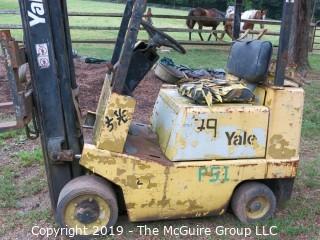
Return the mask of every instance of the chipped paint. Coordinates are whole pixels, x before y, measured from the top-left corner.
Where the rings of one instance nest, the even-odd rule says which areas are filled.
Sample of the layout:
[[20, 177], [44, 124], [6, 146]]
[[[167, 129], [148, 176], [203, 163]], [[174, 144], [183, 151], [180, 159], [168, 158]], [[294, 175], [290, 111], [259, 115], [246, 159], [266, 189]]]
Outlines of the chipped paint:
[[[152, 119], [152, 125], [159, 138], [160, 145], [167, 158], [173, 161], [187, 161], [219, 159], [255, 158], [264, 157], [265, 153], [269, 115], [269, 109], [263, 106], [259, 106], [248, 104], [219, 104], [210, 110], [208, 106], [201, 106], [193, 104], [191, 101], [180, 97], [176, 89], [162, 89], [157, 101]], [[229, 134], [233, 137], [231, 144], [227, 134]]]
[[[236, 104], [217, 105], [210, 110], [202, 106], [192, 105], [188, 99], [178, 96], [167, 94], [162, 90], [156, 105], [154, 115], [152, 119], [152, 129], [158, 133], [160, 147], [172, 161], [177, 157], [185, 156], [189, 161], [176, 162], [170, 161], [163, 157], [161, 161], [150, 158], [142, 158], [100, 148], [94, 145], [85, 144], [80, 164], [86, 168], [121, 187], [124, 197], [130, 221], [139, 221], [220, 215], [226, 211], [233, 192], [237, 185], [244, 181], [257, 179], [294, 178], [297, 172], [300, 134], [303, 106], [303, 90], [296, 88], [290, 88], [274, 89], [270, 87], [261, 87], [259, 91], [260, 98], [254, 105]], [[121, 105], [122, 100], [114, 98], [114, 107]], [[100, 106], [99, 110], [102, 115], [105, 113]], [[119, 141], [127, 139], [125, 134]], [[195, 125], [196, 119], [204, 119], [199, 121]], [[226, 133], [233, 136], [228, 139]], [[105, 142], [104, 135], [100, 140]], [[259, 106], [262, 102], [267, 106]], [[98, 125], [96, 132], [101, 130]]]
[[94, 127], [94, 142], [98, 148], [103, 149], [109, 150], [115, 152], [122, 153], [123, 151], [126, 140], [128, 133], [129, 127], [131, 123], [133, 114], [135, 108], [136, 102], [132, 97], [124, 96], [115, 93], [111, 93], [110, 81], [107, 79], [105, 80], [98, 106], [96, 123]]
[[[131, 221], [139, 221], [165, 219], [219, 215], [225, 211], [233, 191], [237, 185], [243, 181], [255, 179], [294, 177], [297, 158], [293, 161], [285, 161], [277, 162], [275, 159], [270, 165], [266, 159], [255, 159], [208, 161], [180, 162], [174, 162], [170, 165], [149, 159], [142, 159], [124, 154], [114, 153], [107, 150], [102, 150], [97, 148], [93, 145], [86, 144], [80, 162], [81, 165], [88, 169], [93, 169], [96, 174], [100, 175], [119, 186], [120, 186], [123, 192], [128, 214]], [[206, 169], [199, 182], [199, 169]], [[213, 183], [211, 180], [215, 180], [218, 172], [218, 180]]]
[[287, 87], [280, 90], [271, 88], [266, 88], [267, 93], [266, 100], [266, 106], [270, 108], [270, 115], [268, 136], [269, 136], [267, 147], [267, 159], [283, 159], [298, 158], [299, 156], [300, 140], [304, 101], [304, 90], [300, 88]]
[[284, 139], [282, 135], [275, 135], [271, 137], [270, 141], [270, 145], [268, 149], [269, 153], [270, 156], [275, 159], [289, 159], [295, 156], [297, 150], [288, 148], [289, 144], [289, 142]]
[[117, 172], [117, 176], [120, 176], [126, 172], [127, 171], [123, 169], [119, 169], [118, 167]]

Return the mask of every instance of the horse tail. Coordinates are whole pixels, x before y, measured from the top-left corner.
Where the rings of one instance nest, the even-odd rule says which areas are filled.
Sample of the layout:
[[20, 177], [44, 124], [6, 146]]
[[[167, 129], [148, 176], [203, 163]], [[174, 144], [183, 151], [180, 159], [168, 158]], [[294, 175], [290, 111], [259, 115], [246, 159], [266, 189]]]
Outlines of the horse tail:
[[195, 21], [192, 19], [190, 18], [194, 16], [194, 9], [191, 9], [188, 15], [188, 17], [186, 21], [186, 25], [187, 25], [189, 29], [193, 29], [195, 24]]

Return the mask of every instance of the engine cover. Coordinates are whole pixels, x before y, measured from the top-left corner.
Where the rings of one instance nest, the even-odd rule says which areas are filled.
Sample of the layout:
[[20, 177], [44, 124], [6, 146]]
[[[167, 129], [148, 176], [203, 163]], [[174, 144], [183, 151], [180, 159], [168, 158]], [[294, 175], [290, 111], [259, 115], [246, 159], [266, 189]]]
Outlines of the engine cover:
[[170, 89], [162, 89], [156, 103], [151, 121], [153, 131], [158, 135], [159, 143], [162, 150], [166, 157], [172, 161], [220, 160], [224, 159], [261, 158], [265, 158], [269, 116], [269, 109], [264, 106], [259, 106], [251, 104], [217, 104], [210, 107], [202, 105], [197, 105], [179, 94], [175, 87]]

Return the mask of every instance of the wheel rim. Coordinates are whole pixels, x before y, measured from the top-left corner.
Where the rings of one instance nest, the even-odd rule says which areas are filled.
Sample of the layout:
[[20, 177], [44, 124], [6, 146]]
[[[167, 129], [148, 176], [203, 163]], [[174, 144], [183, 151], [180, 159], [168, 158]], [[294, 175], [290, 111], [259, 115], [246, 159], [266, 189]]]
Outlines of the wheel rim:
[[246, 215], [251, 219], [259, 219], [263, 217], [267, 214], [270, 209], [271, 206], [270, 203], [267, 198], [263, 197], [264, 196], [261, 196], [257, 197], [248, 202], [248, 203], [246, 206]]
[[[86, 194], [88, 195], [83, 195], [76, 197], [69, 202], [66, 207], [64, 213], [64, 221], [65, 225], [69, 228], [82, 230], [81, 235], [91, 235], [97, 232], [102, 228], [106, 226], [109, 222], [111, 213], [110, 208], [107, 202], [99, 196], [91, 194]], [[78, 231], [77, 234], [81, 234]]]

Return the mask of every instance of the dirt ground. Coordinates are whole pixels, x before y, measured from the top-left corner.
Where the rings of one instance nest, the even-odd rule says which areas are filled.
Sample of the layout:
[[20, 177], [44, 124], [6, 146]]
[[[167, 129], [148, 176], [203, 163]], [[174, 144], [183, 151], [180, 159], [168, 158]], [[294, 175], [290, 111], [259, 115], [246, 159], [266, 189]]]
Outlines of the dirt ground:
[[[80, 91], [79, 98], [82, 115], [85, 115], [87, 111], [95, 111], [99, 100], [100, 93], [107, 70], [107, 64], [87, 64], [77, 58], [75, 61], [76, 76]], [[153, 107], [162, 84], [162, 82], [156, 78], [153, 71], [151, 71], [140, 84], [134, 93], [134, 96], [137, 101], [137, 108], [135, 114], [134, 119], [144, 123], [148, 123]], [[10, 101], [11, 97], [8, 83], [6, 81], [6, 70], [4, 66], [4, 59], [0, 57], [0, 102]]]
[[[80, 107], [83, 114], [84, 114], [88, 111], [95, 111], [99, 100], [100, 93], [106, 73], [107, 69], [107, 64], [87, 64], [79, 60], [75, 60], [76, 73], [77, 81], [80, 88]], [[134, 92], [134, 96], [137, 101], [137, 106], [135, 114], [134, 119], [147, 124], [152, 113], [153, 107], [160, 89], [162, 85], [162, 82], [156, 78], [153, 71], [151, 71], [140, 84]]]

